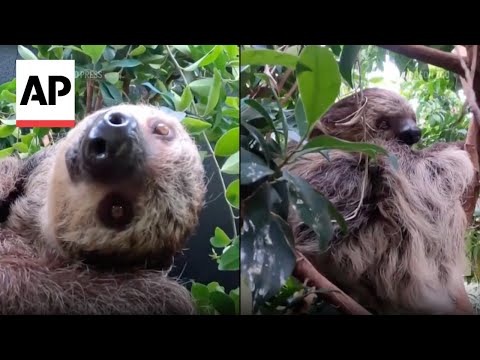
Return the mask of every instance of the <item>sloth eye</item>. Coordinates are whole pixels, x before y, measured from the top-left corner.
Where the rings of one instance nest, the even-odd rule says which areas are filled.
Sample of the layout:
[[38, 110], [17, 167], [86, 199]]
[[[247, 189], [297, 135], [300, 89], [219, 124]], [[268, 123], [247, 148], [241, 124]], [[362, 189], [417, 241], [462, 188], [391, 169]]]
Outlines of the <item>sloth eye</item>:
[[382, 119], [379, 124], [378, 128], [382, 130], [386, 130], [389, 129], [390, 126], [388, 120], [384, 119]]
[[170, 129], [165, 124], [161, 123], [157, 125], [156, 125], [154, 129], [154, 133], [159, 135], [166, 136], [170, 134]]

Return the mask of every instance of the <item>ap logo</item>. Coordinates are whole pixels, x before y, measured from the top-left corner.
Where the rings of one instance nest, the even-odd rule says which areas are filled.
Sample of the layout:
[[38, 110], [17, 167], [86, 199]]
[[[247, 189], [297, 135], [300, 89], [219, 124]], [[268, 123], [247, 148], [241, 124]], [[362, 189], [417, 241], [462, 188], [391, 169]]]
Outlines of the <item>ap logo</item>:
[[17, 60], [16, 63], [16, 127], [75, 127], [75, 60]]

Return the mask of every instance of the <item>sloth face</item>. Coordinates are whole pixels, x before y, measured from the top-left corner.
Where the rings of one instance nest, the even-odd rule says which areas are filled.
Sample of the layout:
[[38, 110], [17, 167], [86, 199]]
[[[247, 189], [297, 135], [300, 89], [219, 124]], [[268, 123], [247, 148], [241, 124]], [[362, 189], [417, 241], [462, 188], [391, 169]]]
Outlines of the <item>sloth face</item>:
[[194, 143], [178, 120], [153, 107], [142, 105], [120, 105], [99, 111], [82, 120], [67, 136], [59, 146], [49, 184], [47, 208], [51, 237], [55, 244], [70, 256], [74, 256], [96, 264], [108, 264], [159, 263], [168, 267], [175, 252], [179, 251], [197, 224], [205, 193], [204, 171], [199, 153]]
[[317, 136], [325, 133], [349, 141], [369, 141], [373, 139], [396, 140], [411, 146], [421, 140], [421, 131], [417, 125], [415, 112], [405, 98], [394, 92], [384, 89], [371, 88], [363, 90], [363, 100], [357, 93], [344, 98], [332, 105], [312, 132], [311, 137]]

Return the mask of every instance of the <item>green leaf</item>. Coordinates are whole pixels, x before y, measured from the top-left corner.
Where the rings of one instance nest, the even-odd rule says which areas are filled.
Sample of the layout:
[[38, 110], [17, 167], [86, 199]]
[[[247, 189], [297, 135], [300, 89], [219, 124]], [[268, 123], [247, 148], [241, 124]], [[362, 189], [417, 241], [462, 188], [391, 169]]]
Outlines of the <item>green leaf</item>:
[[14, 79], [9, 82], [8, 82], [1, 84], [0, 85], [0, 92], [4, 90], [8, 90], [13, 93], [15, 93], [16, 87], [16, 79]]
[[13, 148], [22, 153], [28, 153], [29, 148], [28, 147], [27, 145], [22, 142], [17, 142], [12, 145]]
[[179, 102], [177, 106], [177, 111], [183, 111], [187, 109], [189, 107], [193, 100], [193, 95], [189, 86], [186, 86], [183, 92]]
[[230, 291], [229, 296], [231, 297], [234, 302], [235, 306], [235, 310], [236, 314], [239, 314], [240, 310], [240, 296], [239, 289], [238, 287], [235, 289]]
[[6, 125], [16, 126], [16, 120], [15, 118], [12, 118], [8, 119], [0, 119], [1, 123], [5, 124]]
[[182, 121], [182, 123], [190, 134], [195, 135], [193, 134], [198, 134], [204, 131], [212, 126], [210, 123], [197, 119], [188, 117], [185, 117]]
[[118, 89], [113, 85], [110, 84], [106, 82], [101, 82], [100, 85], [100, 89], [103, 97], [104, 103], [108, 106], [118, 105], [119, 104], [123, 101], [122, 96]]
[[380, 83], [384, 80], [383, 76], [375, 76], [377, 77], [373, 77], [368, 80], [370, 83], [375, 84]]
[[218, 269], [221, 271], [235, 271], [239, 270], [240, 262], [240, 254], [239, 241], [238, 237], [233, 240], [232, 244], [225, 249], [219, 261]]
[[217, 104], [219, 99], [221, 87], [222, 85], [222, 79], [219, 71], [216, 67], [214, 70], [213, 84], [209, 92], [207, 105], [203, 116], [205, 116], [209, 115], [213, 111]]
[[117, 68], [126, 68], [135, 67], [142, 64], [142, 62], [136, 59], [124, 59], [122, 60], [115, 60], [108, 63], [103, 64], [102, 69], [105, 71], [111, 71]]
[[[336, 60], [331, 52], [328, 48], [323, 48], [315, 45], [305, 47], [300, 56], [299, 62], [297, 65], [297, 79], [302, 101], [304, 106], [306, 118], [310, 127], [314, 123], [318, 120], [333, 103], [338, 95], [341, 83], [341, 78]], [[304, 69], [309, 68], [311, 71]]]
[[211, 303], [214, 307], [217, 312], [221, 315], [235, 315], [235, 304], [233, 300], [226, 294], [222, 292], [216, 291], [211, 293], [210, 294], [210, 301]]
[[239, 101], [238, 97], [230, 97], [230, 96], [226, 98], [225, 103], [228, 106], [238, 110], [239, 108]]
[[296, 104], [295, 109], [295, 118], [297, 125], [298, 130], [300, 137], [302, 137], [307, 133], [309, 129], [309, 125], [307, 121], [303, 104], [300, 97], [299, 97]]
[[0, 158], [3, 158], [8, 156], [12, 154], [14, 150], [14, 148], [12, 147], [8, 147], [10, 148], [6, 148], [2, 150], [0, 150]]
[[126, 47], [128, 45], [111, 45], [114, 49], [119, 50], [120, 50]]
[[[70, 49], [86, 54], [85, 51], [78, 47], [73, 45], [69, 45], [64, 48], [66, 48]], [[49, 51], [57, 47], [58, 46], [52, 46], [49, 50]]]
[[25, 135], [21, 136], [21, 141], [28, 146], [29, 146], [33, 139], [36, 135], [36, 134], [32, 132]]
[[15, 131], [16, 127], [15, 125], [0, 125], [0, 138], [4, 138], [9, 136]]
[[232, 175], [236, 175], [239, 174], [239, 165], [240, 161], [239, 156], [239, 151], [238, 151], [232, 155], [226, 160], [221, 169], [222, 172], [228, 174]]
[[81, 49], [92, 59], [92, 64], [96, 64], [102, 55], [106, 47], [106, 45], [81, 45]]
[[197, 69], [199, 67], [203, 67], [215, 61], [223, 49], [223, 45], [217, 45], [211, 49], [207, 54], [200, 59], [199, 60], [183, 69], [186, 71], [193, 71]]
[[191, 293], [195, 300], [209, 300], [210, 293], [207, 286], [203, 284], [199, 283], [194, 283], [192, 284]]
[[377, 145], [367, 143], [357, 142], [351, 142], [326, 135], [321, 135], [310, 140], [303, 148], [302, 151], [310, 149], [316, 149], [313, 151], [317, 151], [329, 149], [334, 149], [346, 151], [351, 152], [359, 152], [364, 153], [372, 157], [378, 154], [388, 155], [388, 152], [383, 148]]
[[230, 245], [231, 241], [229, 237], [227, 235], [221, 228], [217, 227], [216, 227], [215, 231], [215, 235], [210, 240], [211, 245], [214, 247], [220, 248], [224, 248], [229, 245]]
[[50, 129], [51, 128], [35, 128], [34, 127], [33, 132], [40, 140], [42, 138], [49, 133]]
[[230, 183], [226, 191], [226, 197], [228, 201], [232, 207], [239, 208], [239, 196], [240, 188], [239, 190], [240, 184], [238, 179]]
[[215, 155], [220, 156], [230, 156], [239, 150], [239, 127], [234, 127], [236, 128], [231, 129], [221, 136], [217, 142], [215, 146]]
[[105, 79], [110, 83], [114, 85], [119, 81], [119, 73], [117, 72], [110, 72], [105, 74]]
[[186, 55], [191, 55], [190, 49], [188, 45], [172, 45], [172, 46], [181, 52]]
[[342, 76], [353, 89], [352, 76], [352, 69], [355, 62], [358, 54], [362, 46], [360, 45], [344, 45], [343, 48], [340, 60], [339, 69]]
[[329, 201], [321, 194], [314, 189], [310, 184], [300, 177], [291, 174], [287, 171], [283, 171], [283, 175], [289, 184], [290, 201], [292, 205], [298, 212], [303, 222], [313, 230], [317, 235], [319, 239], [319, 248], [322, 252], [328, 246], [333, 234], [333, 229], [329, 214]]
[[242, 148], [241, 147], [240, 153], [241, 151], [240, 162], [241, 160], [240, 176], [240, 180], [242, 185], [247, 185], [257, 181], [267, 176], [274, 174], [274, 171], [267, 166], [264, 160], [252, 153]]
[[57, 59], [62, 59], [63, 55], [63, 47], [58, 47], [54, 49], [53, 52], [55, 55]]
[[203, 79], [195, 80], [190, 83], [189, 85], [192, 91], [198, 95], [202, 97], [207, 97], [213, 84], [213, 78], [205, 78]]
[[209, 292], [220, 291], [220, 292], [224, 292], [224, 288], [217, 282], [212, 282], [208, 284], [207, 283], [207, 287], [209, 291]]
[[30, 50], [27, 48], [21, 45], [18, 45], [18, 52], [22, 59], [27, 60], [38, 60], [37, 56]]
[[281, 65], [290, 68], [294, 69], [299, 59], [298, 56], [273, 50], [265, 49], [246, 49], [240, 52], [242, 66], [249, 65]]
[[253, 294], [254, 310], [262, 303], [276, 294], [285, 283], [295, 267], [295, 256], [291, 244], [293, 236], [291, 230], [284, 220], [272, 212], [272, 188], [270, 182], [265, 182], [249, 197], [242, 202], [243, 224], [241, 239], [241, 273], [246, 279]]
[[253, 108], [253, 109], [266, 119], [270, 125], [273, 131], [274, 128], [275, 129], [272, 118], [268, 112], [257, 100], [253, 99], [248, 99], [243, 102], [246, 104]]
[[16, 95], [8, 90], [2, 90], [0, 94], [0, 101], [6, 101], [6, 102], [15, 104], [16, 102]]
[[137, 56], [142, 54], [145, 53], [146, 49], [146, 47], [142, 45], [139, 45], [139, 46], [131, 51], [129, 55], [132, 56]]
[[229, 59], [234, 59], [238, 57], [239, 53], [239, 46], [237, 45], [225, 45], [224, 47], [226, 52], [228, 55]]
[[116, 54], [116, 50], [110, 47], [107, 47], [103, 55], [104, 59], [107, 61], [112, 61], [114, 58]]
[[329, 46], [333, 53], [337, 56], [339, 56], [342, 50], [342, 49], [341, 45], [329, 45]]

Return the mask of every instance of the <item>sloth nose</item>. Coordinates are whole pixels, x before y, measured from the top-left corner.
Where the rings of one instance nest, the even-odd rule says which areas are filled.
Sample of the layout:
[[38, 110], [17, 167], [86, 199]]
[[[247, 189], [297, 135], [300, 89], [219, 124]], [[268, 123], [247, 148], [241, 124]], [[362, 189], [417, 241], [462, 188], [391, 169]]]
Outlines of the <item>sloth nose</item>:
[[118, 111], [112, 111], [107, 113], [91, 127], [84, 140], [82, 152], [85, 168], [90, 175], [95, 179], [105, 182], [113, 182], [135, 173], [135, 169], [138, 164], [138, 124], [135, 118], [130, 114]]
[[408, 145], [412, 145], [416, 143], [420, 140], [421, 136], [421, 131], [418, 127], [414, 126], [413, 126], [401, 132], [399, 135], [400, 140], [407, 144]]

